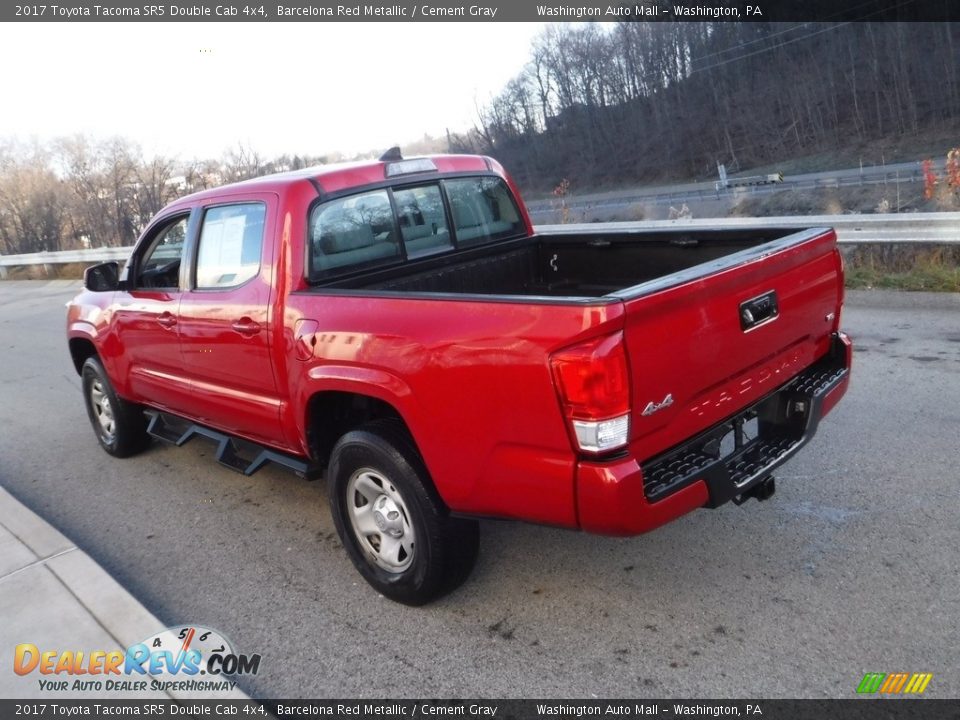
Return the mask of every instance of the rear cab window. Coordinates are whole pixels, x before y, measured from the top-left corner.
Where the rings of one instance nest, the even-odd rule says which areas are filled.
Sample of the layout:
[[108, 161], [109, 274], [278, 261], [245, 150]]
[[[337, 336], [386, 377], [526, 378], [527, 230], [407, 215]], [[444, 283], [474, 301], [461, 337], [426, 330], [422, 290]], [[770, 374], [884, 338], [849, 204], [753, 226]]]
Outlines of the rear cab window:
[[502, 179], [494, 176], [446, 178], [358, 193], [316, 204], [311, 211], [309, 219], [309, 274], [312, 281], [328, 277], [480, 245], [525, 234], [526, 227], [511, 193]]
[[402, 258], [402, 249], [397, 236], [395, 222], [387, 190], [379, 190], [334, 200], [317, 206], [311, 214], [310, 227], [311, 271], [323, 273], [327, 271], [369, 266]]
[[394, 195], [402, 238], [409, 258], [430, 254], [453, 248], [452, 236], [449, 230], [441, 190], [437, 183], [429, 185], [395, 189]]
[[508, 189], [502, 179], [491, 177], [451, 179], [444, 182], [450, 203], [458, 246], [463, 247], [512, 236], [525, 230], [523, 221]]

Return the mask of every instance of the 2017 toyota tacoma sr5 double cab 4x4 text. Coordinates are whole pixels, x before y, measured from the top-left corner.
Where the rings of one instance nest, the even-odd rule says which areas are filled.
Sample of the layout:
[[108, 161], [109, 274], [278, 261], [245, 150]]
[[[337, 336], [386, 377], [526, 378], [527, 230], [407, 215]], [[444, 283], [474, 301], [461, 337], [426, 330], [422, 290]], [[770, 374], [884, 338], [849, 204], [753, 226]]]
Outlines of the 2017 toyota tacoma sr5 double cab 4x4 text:
[[179, 444], [199, 435], [218, 441], [218, 460], [248, 474], [270, 461], [286, 465], [309, 477], [325, 476], [333, 519], [344, 546], [364, 579], [386, 596], [411, 605], [427, 601], [464, 580], [478, 554], [478, 517], [511, 518], [610, 535], [641, 534], [696, 509], [773, 493], [772, 471], [805, 444], [848, 387], [852, 346], [840, 329], [844, 271], [832, 229], [685, 231], [607, 227], [534, 229], [509, 175], [490, 157], [448, 155], [404, 159], [395, 151], [376, 161], [322, 167], [270, 176], [193, 194], [171, 203], [149, 224], [124, 267], [109, 262], [87, 269], [84, 289], [70, 304], [66, 332], [90, 419], [102, 447], [117, 458], [134, 454], [153, 436]]

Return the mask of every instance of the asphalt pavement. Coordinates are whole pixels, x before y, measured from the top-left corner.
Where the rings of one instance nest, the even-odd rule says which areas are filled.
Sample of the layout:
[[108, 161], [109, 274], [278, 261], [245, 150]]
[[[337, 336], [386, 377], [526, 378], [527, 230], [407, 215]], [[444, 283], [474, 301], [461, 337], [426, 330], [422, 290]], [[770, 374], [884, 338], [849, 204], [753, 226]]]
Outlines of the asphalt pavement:
[[[246, 478], [215, 464], [212, 447], [198, 440], [181, 449], [158, 444], [137, 458], [115, 461], [100, 450], [88, 422], [64, 337], [64, 305], [78, 286], [74, 282], [0, 282], [0, 485], [70, 538], [166, 625], [191, 623], [217, 629], [230, 638], [236, 651], [262, 654], [260, 672], [241, 679], [241, 688], [259, 697], [643, 697], [850, 697], [865, 672], [931, 672], [927, 697], [960, 697], [960, 604], [957, 446], [960, 435], [960, 295], [850, 292], [843, 319], [857, 346], [851, 390], [811, 444], [777, 473], [777, 493], [770, 501], [697, 512], [644, 537], [612, 539], [513, 522], [482, 521], [481, 555], [472, 577], [455, 593], [425, 608], [407, 608], [382, 599], [358, 577], [335, 536], [322, 481], [310, 483], [272, 467]], [[14, 622], [17, 599], [0, 607], [0, 623]], [[19, 599], [51, 611], [43, 595]], [[1, 647], [0, 664], [8, 668], [13, 647]], [[63, 646], [80, 643], [66, 631]]]
[[[82, 669], [90, 670], [92, 653], [127, 649], [164, 632], [165, 626], [84, 551], [0, 487], [0, 647], [10, 654], [10, 661], [0, 673], [0, 697], [22, 700], [55, 698], [86, 699], [185, 700], [204, 698], [242, 700], [247, 697], [235, 688], [215, 692], [182, 689], [184, 676], [155, 674], [125, 676], [97, 673], [44, 672], [41, 652], [57, 652], [49, 667], [58, 667], [61, 659], [78, 660]], [[101, 670], [102, 660], [92, 665]], [[29, 648], [20, 653], [13, 648]]]

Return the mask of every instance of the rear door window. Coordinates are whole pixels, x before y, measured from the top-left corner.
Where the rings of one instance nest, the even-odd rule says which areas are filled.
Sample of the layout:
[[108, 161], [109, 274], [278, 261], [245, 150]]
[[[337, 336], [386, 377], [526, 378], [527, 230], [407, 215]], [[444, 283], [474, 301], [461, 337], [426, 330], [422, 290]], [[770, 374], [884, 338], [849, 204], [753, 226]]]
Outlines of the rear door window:
[[264, 230], [265, 206], [261, 203], [249, 203], [212, 207], [206, 210], [202, 225], [197, 259], [196, 280], [196, 289], [225, 289], [239, 286], [259, 273]]

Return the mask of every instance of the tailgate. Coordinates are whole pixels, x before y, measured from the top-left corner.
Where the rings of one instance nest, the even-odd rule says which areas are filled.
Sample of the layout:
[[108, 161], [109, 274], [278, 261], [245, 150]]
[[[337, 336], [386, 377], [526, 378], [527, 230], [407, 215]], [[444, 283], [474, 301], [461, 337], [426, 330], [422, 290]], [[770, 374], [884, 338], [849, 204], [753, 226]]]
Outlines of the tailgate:
[[831, 334], [837, 327], [842, 298], [842, 267], [833, 230], [826, 229], [799, 231], [783, 238], [618, 293], [626, 307], [624, 335], [631, 374], [632, 409], [630, 439], [631, 454], [642, 462], [723, 421], [778, 388], [829, 351]]

